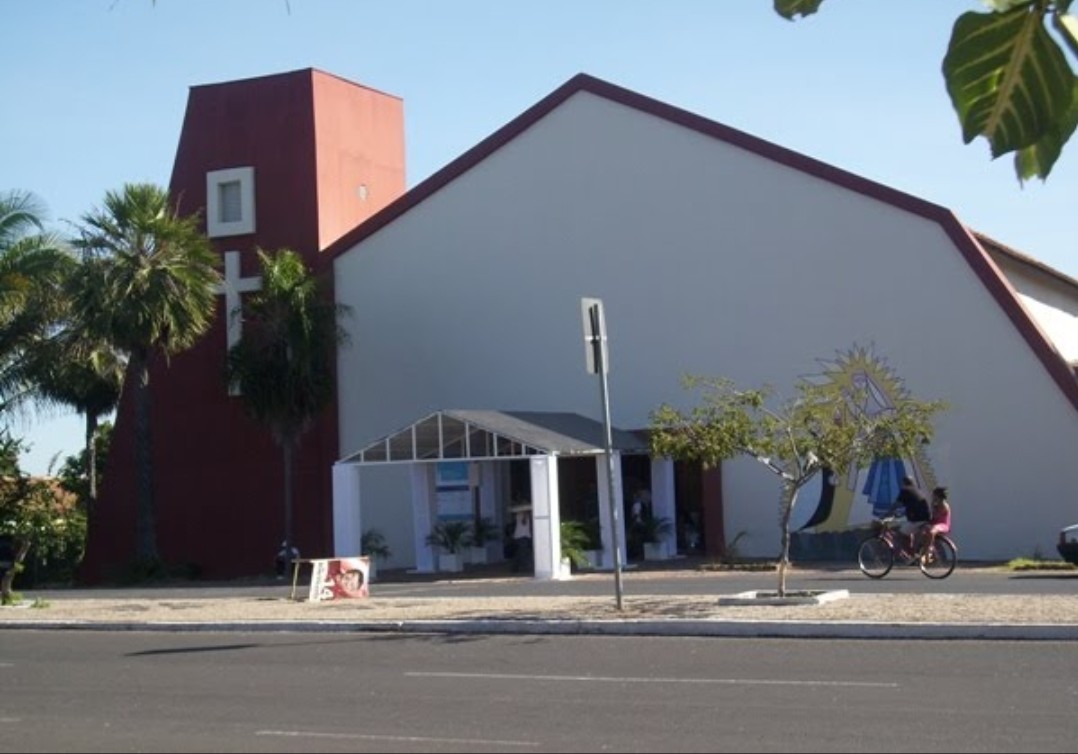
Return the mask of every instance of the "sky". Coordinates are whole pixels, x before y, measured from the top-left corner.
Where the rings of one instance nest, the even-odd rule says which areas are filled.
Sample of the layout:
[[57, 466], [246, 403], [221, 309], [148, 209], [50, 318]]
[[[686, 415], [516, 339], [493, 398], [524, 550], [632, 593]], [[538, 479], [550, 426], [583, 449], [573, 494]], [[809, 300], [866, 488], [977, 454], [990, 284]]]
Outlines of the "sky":
[[[70, 235], [72, 224], [128, 181], [168, 185], [190, 87], [313, 67], [403, 99], [405, 113], [407, 185], [413, 187], [577, 74], [584, 72], [945, 207], [968, 226], [1078, 279], [1078, 255], [1072, 235], [1078, 184], [1078, 138], [1064, 153], [1047, 180], [1019, 184], [1009, 155], [993, 161], [983, 138], [965, 145], [940, 72], [954, 20], [963, 13], [985, 11], [979, 0], [828, 0], [814, 16], [790, 22], [776, 15], [769, 0], [229, 0], [1, 0], [0, 21], [5, 38], [0, 50], [0, 191], [32, 191], [47, 208], [51, 228]], [[23, 469], [39, 475], [82, 448], [82, 419], [71, 413], [52, 411], [17, 420], [12, 429], [32, 446], [23, 459]]]

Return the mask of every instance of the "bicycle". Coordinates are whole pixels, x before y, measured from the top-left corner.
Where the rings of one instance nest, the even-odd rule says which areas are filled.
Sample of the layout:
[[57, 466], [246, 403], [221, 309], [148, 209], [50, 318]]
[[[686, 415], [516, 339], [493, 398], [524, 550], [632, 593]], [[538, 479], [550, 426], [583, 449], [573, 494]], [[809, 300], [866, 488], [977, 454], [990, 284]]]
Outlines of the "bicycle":
[[918, 565], [922, 573], [928, 578], [941, 579], [948, 577], [955, 569], [957, 560], [957, 548], [950, 536], [938, 534], [930, 551], [922, 557], [916, 548], [910, 549], [906, 535], [899, 532], [896, 517], [887, 517], [873, 522], [874, 534], [862, 542], [858, 550], [858, 562], [860, 570], [869, 578], [880, 579], [887, 575], [897, 562], [901, 565], [909, 566]]

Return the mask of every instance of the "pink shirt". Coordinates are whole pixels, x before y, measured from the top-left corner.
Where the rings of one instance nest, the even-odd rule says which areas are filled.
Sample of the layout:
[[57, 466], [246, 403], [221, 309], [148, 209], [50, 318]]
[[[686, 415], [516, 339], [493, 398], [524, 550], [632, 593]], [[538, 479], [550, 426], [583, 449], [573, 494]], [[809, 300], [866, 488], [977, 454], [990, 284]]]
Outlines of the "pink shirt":
[[933, 529], [946, 532], [950, 530], [951, 516], [949, 505], [933, 506], [932, 517], [930, 523]]

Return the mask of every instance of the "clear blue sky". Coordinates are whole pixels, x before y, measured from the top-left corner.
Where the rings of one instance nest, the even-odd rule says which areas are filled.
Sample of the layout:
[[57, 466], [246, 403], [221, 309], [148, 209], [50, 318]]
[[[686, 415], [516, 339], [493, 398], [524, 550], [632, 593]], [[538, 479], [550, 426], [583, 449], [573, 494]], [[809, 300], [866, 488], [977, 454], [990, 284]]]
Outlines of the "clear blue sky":
[[[965, 146], [939, 71], [953, 22], [963, 12], [984, 10], [978, 0], [828, 0], [816, 16], [790, 23], [774, 13], [771, 0], [158, 0], [4, 0], [0, 5], [0, 88], [3, 104], [0, 132], [0, 190], [32, 190], [45, 203], [59, 230], [100, 203], [106, 191], [136, 180], [168, 185], [189, 87], [313, 67], [400, 97], [405, 103], [408, 186], [414, 186], [579, 72], [588, 73], [947, 207], [968, 225], [1078, 279], [1078, 254], [1073, 241], [1078, 191], [1078, 140], [1071, 144], [1047, 181], [1018, 185], [1009, 156], [992, 162], [983, 139]], [[23, 466], [42, 474], [54, 454], [74, 454], [82, 445], [81, 420], [74, 415], [51, 415], [14, 427], [34, 445]]]

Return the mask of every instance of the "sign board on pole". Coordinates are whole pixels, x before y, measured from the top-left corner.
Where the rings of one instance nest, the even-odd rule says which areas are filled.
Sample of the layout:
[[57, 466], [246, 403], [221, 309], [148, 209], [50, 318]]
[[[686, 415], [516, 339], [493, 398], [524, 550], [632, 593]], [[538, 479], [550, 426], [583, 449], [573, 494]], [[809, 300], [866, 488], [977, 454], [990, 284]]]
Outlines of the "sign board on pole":
[[585, 297], [581, 299], [582, 316], [586, 354], [586, 367], [589, 374], [599, 374], [599, 365], [601, 362], [604, 374], [609, 372], [609, 365], [607, 340], [603, 307], [601, 299]]

